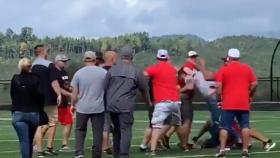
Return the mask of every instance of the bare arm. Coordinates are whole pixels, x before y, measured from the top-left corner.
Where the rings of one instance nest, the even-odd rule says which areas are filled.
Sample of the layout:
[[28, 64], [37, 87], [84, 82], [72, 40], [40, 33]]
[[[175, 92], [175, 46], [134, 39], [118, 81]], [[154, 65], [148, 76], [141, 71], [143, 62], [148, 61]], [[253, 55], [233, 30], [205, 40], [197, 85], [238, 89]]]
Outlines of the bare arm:
[[252, 82], [250, 86], [250, 98], [253, 97], [256, 91], [257, 85], [257, 81], [253, 82]]
[[204, 59], [200, 58], [201, 59], [197, 60], [197, 67], [202, 73], [205, 79], [205, 80], [210, 81], [216, 80], [215, 79], [214, 72], [210, 71], [206, 66], [206, 63]]
[[75, 107], [78, 100], [78, 94], [79, 92], [77, 87], [73, 87], [73, 90], [71, 94], [71, 105]]
[[53, 80], [55, 81], [52, 81], [51, 85], [57, 96], [57, 104], [60, 105], [61, 103], [61, 89], [57, 80]]

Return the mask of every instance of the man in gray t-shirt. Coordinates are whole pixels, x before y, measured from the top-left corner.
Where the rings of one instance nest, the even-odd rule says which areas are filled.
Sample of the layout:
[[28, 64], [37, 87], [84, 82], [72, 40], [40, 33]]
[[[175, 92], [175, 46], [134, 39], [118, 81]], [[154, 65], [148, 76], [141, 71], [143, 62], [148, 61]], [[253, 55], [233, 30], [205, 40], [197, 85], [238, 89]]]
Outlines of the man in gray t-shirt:
[[124, 46], [120, 51], [120, 58], [115, 65], [113, 65], [107, 74], [106, 79], [106, 104], [107, 110], [110, 114], [114, 126], [113, 135], [113, 139], [114, 157], [121, 158], [129, 158], [129, 151], [131, 140], [132, 135], [133, 115], [134, 108], [136, 96], [136, 90], [139, 89], [147, 102], [148, 100], [148, 88], [146, 79], [141, 71], [138, 70], [132, 63], [132, 50], [129, 46]]
[[93, 136], [94, 140], [93, 145], [93, 153], [92, 157], [97, 158], [101, 158], [102, 150], [102, 139], [104, 123], [104, 109], [105, 111], [104, 102], [104, 85], [105, 79], [107, 72], [102, 68], [95, 66], [96, 56], [95, 52], [87, 51], [84, 56], [84, 60], [85, 66], [76, 72], [71, 83], [73, 90], [71, 98], [72, 104], [76, 109], [76, 133], [75, 137], [76, 141], [76, 149], [75, 153], [77, 158], [84, 157], [84, 142], [86, 134], [87, 128], [87, 123], [90, 118], [93, 130]]

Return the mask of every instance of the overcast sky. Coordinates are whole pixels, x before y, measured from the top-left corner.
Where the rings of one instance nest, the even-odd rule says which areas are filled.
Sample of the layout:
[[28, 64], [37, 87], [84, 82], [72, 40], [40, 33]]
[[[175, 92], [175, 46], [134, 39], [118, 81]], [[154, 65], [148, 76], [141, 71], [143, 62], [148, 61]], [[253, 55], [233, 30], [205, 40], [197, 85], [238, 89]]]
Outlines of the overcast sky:
[[12, 28], [15, 32], [19, 33], [21, 28], [25, 26], [32, 27], [35, 34], [41, 37], [48, 36], [56, 36], [61, 35], [66, 36], [79, 37], [83, 36], [88, 37], [95, 37], [114, 36], [133, 32], [146, 31], [152, 36], [171, 34], [195, 34], [205, 39], [210, 40], [229, 35], [239, 35], [244, 34], [274, 37], [280, 38], [280, 0], [0, 0], [0, 31], [4, 33], [8, 27]]

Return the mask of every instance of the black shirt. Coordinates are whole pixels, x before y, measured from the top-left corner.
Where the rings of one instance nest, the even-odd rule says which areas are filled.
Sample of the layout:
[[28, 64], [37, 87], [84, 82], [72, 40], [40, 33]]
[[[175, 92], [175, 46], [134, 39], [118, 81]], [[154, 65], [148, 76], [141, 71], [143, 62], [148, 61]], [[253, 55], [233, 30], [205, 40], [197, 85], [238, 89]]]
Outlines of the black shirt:
[[43, 92], [42, 94], [39, 87], [40, 85], [40, 79], [35, 75], [31, 73], [22, 73], [24, 74], [14, 75], [11, 82], [11, 85], [10, 94], [12, 101], [12, 106], [11, 110], [13, 111], [30, 112], [38, 112], [43, 110], [44, 103]]
[[52, 88], [50, 78], [50, 68], [55, 66], [54, 65], [54, 64], [47, 60], [38, 57], [38, 58], [35, 59], [32, 66], [32, 73], [36, 74], [39, 77], [40, 81], [40, 88], [44, 95], [44, 104], [47, 105], [56, 105], [57, 103], [57, 98]]
[[[64, 89], [65, 90], [70, 92], [69, 90], [70, 86], [69, 77], [67, 73], [64, 69], [60, 70], [54, 66], [52, 67], [50, 67], [50, 78], [51, 82], [57, 80], [59, 84], [60, 88]], [[62, 99], [61, 104], [63, 106], [67, 106], [68, 104], [68, 97], [62, 95]]]

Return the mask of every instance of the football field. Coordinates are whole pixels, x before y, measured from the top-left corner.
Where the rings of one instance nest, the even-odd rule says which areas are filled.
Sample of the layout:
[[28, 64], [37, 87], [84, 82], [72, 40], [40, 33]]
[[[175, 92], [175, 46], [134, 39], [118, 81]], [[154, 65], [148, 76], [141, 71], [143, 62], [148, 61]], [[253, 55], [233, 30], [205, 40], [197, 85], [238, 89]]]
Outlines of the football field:
[[[275, 111], [271, 112], [251, 112], [251, 126], [261, 132], [266, 136], [278, 144], [269, 153], [262, 149], [262, 143], [258, 142], [257, 140], [253, 140], [253, 146], [251, 150], [251, 157], [256, 158], [280, 158], [280, 111]], [[20, 157], [19, 152], [19, 145], [16, 134], [11, 124], [11, 115], [9, 111], [0, 111], [0, 158], [16, 158]], [[215, 157], [217, 149], [194, 149], [188, 152], [184, 152], [178, 149], [177, 144], [177, 138], [175, 134], [170, 141], [171, 145], [171, 149], [160, 151], [156, 157], [161, 158], [183, 158], [206, 157]], [[133, 128], [133, 137], [131, 151], [131, 158], [146, 158], [145, 153], [139, 151], [139, 144], [141, 143], [144, 129], [148, 126], [148, 117], [146, 111], [135, 111], [135, 120]], [[195, 135], [205, 122], [210, 116], [208, 111], [196, 111], [192, 131], [191, 138]], [[90, 158], [90, 149], [92, 140], [91, 129], [88, 129], [87, 140], [85, 147], [86, 147], [86, 157]], [[61, 141], [62, 135], [61, 126], [59, 126], [57, 132], [56, 137], [55, 148], [58, 149], [61, 145]], [[74, 157], [74, 152], [72, 151], [70, 152], [58, 152], [59, 154], [58, 158], [69, 158]], [[227, 157], [241, 157], [240, 155], [241, 151], [239, 150], [232, 150], [228, 152]], [[72, 131], [70, 148], [73, 149], [74, 139], [73, 131]], [[103, 155], [104, 158], [108, 158], [113, 156], [107, 155]], [[209, 137], [207, 133], [202, 139]], [[44, 156], [47, 157], [54, 157], [52, 156]]]

